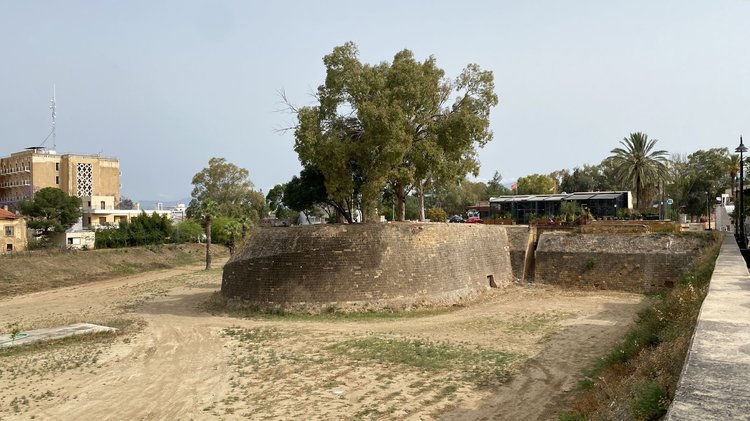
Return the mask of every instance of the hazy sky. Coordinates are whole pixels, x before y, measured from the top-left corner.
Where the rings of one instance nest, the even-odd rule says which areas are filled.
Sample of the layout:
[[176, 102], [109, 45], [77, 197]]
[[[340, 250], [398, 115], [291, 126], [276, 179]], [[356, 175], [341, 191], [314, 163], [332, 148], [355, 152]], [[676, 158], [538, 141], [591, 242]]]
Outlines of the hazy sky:
[[630, 132], [641, 131], [658, 140], [660, 148], [682, 154], [714, 147], [736, 147], [740, 133], [750, 137], [750, 0], [610, 1], [297, 1], [0, 1], [0, 156], [41, 143], [50, 131], [49, 98], [56, 83], [58, 108], [57, 151], [117, 156], [121, 162], [123, 195], [138, 200], [173, 200], [190, 196], [192, 175], [207, 165], [210, 157], [222, 157], [250, 171], [250, 179], [265, 192], [275, 184], [287, 181], [301, 169], [293, 148], [293, 133], [279, 134], [275, 130], [295, 122], [292, 116], [278, 112], [282, 106], [277, 92], [282, 88], [296, 105], [311, 105], [311, 94], [324, 80], [323, 56], [348, 40], [358, 44], [362, 61], [373, 63], [387, 60], [404, 47], [412, 50], [420, 61], [432, 54], [448, 76], [455, 77], [466, 64], [474, 62], [493, 72], [500, 102], [490, 116], [495, 139], [480, 152], [482, 179], [489, 179], [497, 169], [507, 182], [520, 176], [600, 162]]

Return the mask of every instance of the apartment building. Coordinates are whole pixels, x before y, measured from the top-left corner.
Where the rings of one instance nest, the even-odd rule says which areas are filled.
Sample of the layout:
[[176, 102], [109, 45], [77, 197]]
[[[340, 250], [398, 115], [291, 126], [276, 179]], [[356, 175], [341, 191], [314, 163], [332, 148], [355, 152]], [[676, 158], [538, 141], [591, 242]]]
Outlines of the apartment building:
[[132, 218], [140, 215], [144, 213], [150, 216], [155, 213], [161, 216], [167, 215], [172, 220], [174, 211], [161, 209], [151, 210], [143, 210], [139, 209], [129, 210], [120, 210], [116, 209], [114, 196], [85, 196], [81, 198], [82, 202], [82, 227], [85, 229], [94, 229], [116, 227], [122, 222], [130, 222]]
[[21, 200], [32, 198], [36, 191], [48, 187], [57, 187], [70, 195], [79, 197], [100, 196], [111, 196], [115, 204], [120, 202], [120, 176], [119, 159], [93, 155], [71, 154], [58, 154], [54, 151], [38, 147], [31, 147], [22, 151], [14, 153], [7, 157], [0, 157], [0, 207], [8, 206], [13, 210]]

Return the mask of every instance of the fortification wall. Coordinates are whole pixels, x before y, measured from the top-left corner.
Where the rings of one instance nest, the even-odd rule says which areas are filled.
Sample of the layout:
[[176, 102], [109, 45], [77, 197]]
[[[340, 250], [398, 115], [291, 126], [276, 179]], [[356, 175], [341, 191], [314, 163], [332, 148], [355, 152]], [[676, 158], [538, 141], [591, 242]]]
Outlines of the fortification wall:
[[246, 246], [225, 265], [221, 292], [227, 298], [237, 297], [253, 302], [276, 305], [355, 302], [380, 303], [392, 301], [403, 303], [451, 303], [490, 287], [488, 276], [492, 276], [497, 286], [513, 281], [509, 252], [508, 238], [505, 227], [469, 224], [405, 223], [393, 224], [323, 225], [282, 228], [259, 228]]
[[677, 279], [698, 256], [704, 247], [715, 239], [709, 234], [681, 235], [647, 234], [586, 234], [547, 232], [540, 236], [536, 253], [535, 282], [547, 283], [569, 287], [594, 288], [638, 292], [652, 291], [672, 287]]

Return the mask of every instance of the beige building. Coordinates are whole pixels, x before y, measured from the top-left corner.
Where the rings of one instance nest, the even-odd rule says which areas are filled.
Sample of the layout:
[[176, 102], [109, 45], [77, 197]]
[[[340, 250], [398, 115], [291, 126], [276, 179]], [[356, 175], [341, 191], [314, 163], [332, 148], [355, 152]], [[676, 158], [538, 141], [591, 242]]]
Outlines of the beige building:
[[31, 199], [38, 190], [48, 187], [59, 188], [69, 195], [78, 197], [101, 196], [111, 196], [115, 204], [120, 202], [120, 174], [119, 161], [115, 158], [110, 158], [93, 155], [67, 154], [58, 154], [53, 151], [37, 147], [32, 147], [20, 152], [13, 153], [9, 156], [0, 158], [0, 206], [9, 206], [14, 209], [21, 200]]
[[14, 214], [5, 209], [0, 208], [0, 235], [2, 239], [0, 253], [8, 253], [25, 250], [27, 243], [27, 228], [25, 219]]
[[133, 217], [138, 216], [145, 212], [149, 216], [155, 213], [161, 216], [165, 215], [172, 219], [173, 215], [173, 211], [160, 209], [154, 210], [142, 210], [138, 209], [130, 210], [117, 210], [115, 204], [115, 200], [113, 196], [89, 196], [81, 198], [82, 202], [82, 225], [84, 229], [95, 229], [113, 227], [119, 226], [120, 222], [130, 222]]
[[87, 250], [95, 248], [95, 231], [76, 231], [70, 230], [65, 232], [53, 235], [52, 240], [55, 243], [61, 248], [72, 250]]

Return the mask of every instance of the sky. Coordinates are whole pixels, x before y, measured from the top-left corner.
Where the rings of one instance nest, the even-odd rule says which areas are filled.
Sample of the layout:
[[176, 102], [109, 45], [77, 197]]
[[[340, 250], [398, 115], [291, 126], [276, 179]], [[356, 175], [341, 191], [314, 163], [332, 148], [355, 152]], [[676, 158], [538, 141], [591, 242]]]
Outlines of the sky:
[[312, 94], [326, 77], [322, 57], [349, 40], [357, 43], [363, 63], [389, 62], [400, 49], [409, 48], [420, 61], [433, 55], [449, 77], [456, 77], [469, 62], [493, 71], [499, 103], [490, 116], [494, 140], [480, 150], [480, 180], [488, 180], [498, 170], [506, 182], [527, 175], [598, 163], [630, 133], [639, 131], [659, 140], [658, 148], [685, 155], [700, 149], [737, 146], [740, 134], [750, 135], [750, 0], [510, 1], [190, 1], [0, 1], [0, 157], [43, 142], [51, 130], [49, 103], [55, 85], [57, 109], [56, 149], [60, 153], [102, 154], [120, 159], [122, 195], [135, 200], [178, 200], [190, 196], [192, 176], [206, 166], [210, 157], [221, 157], [249, 171], [254, 187], [266, 192], [276, 184], [286, 182], [300, 171], [292, 132], [278, 132], [296, 123], [293, 115], [283, 112], [280, 90], [297, 106], [314, 105]]

